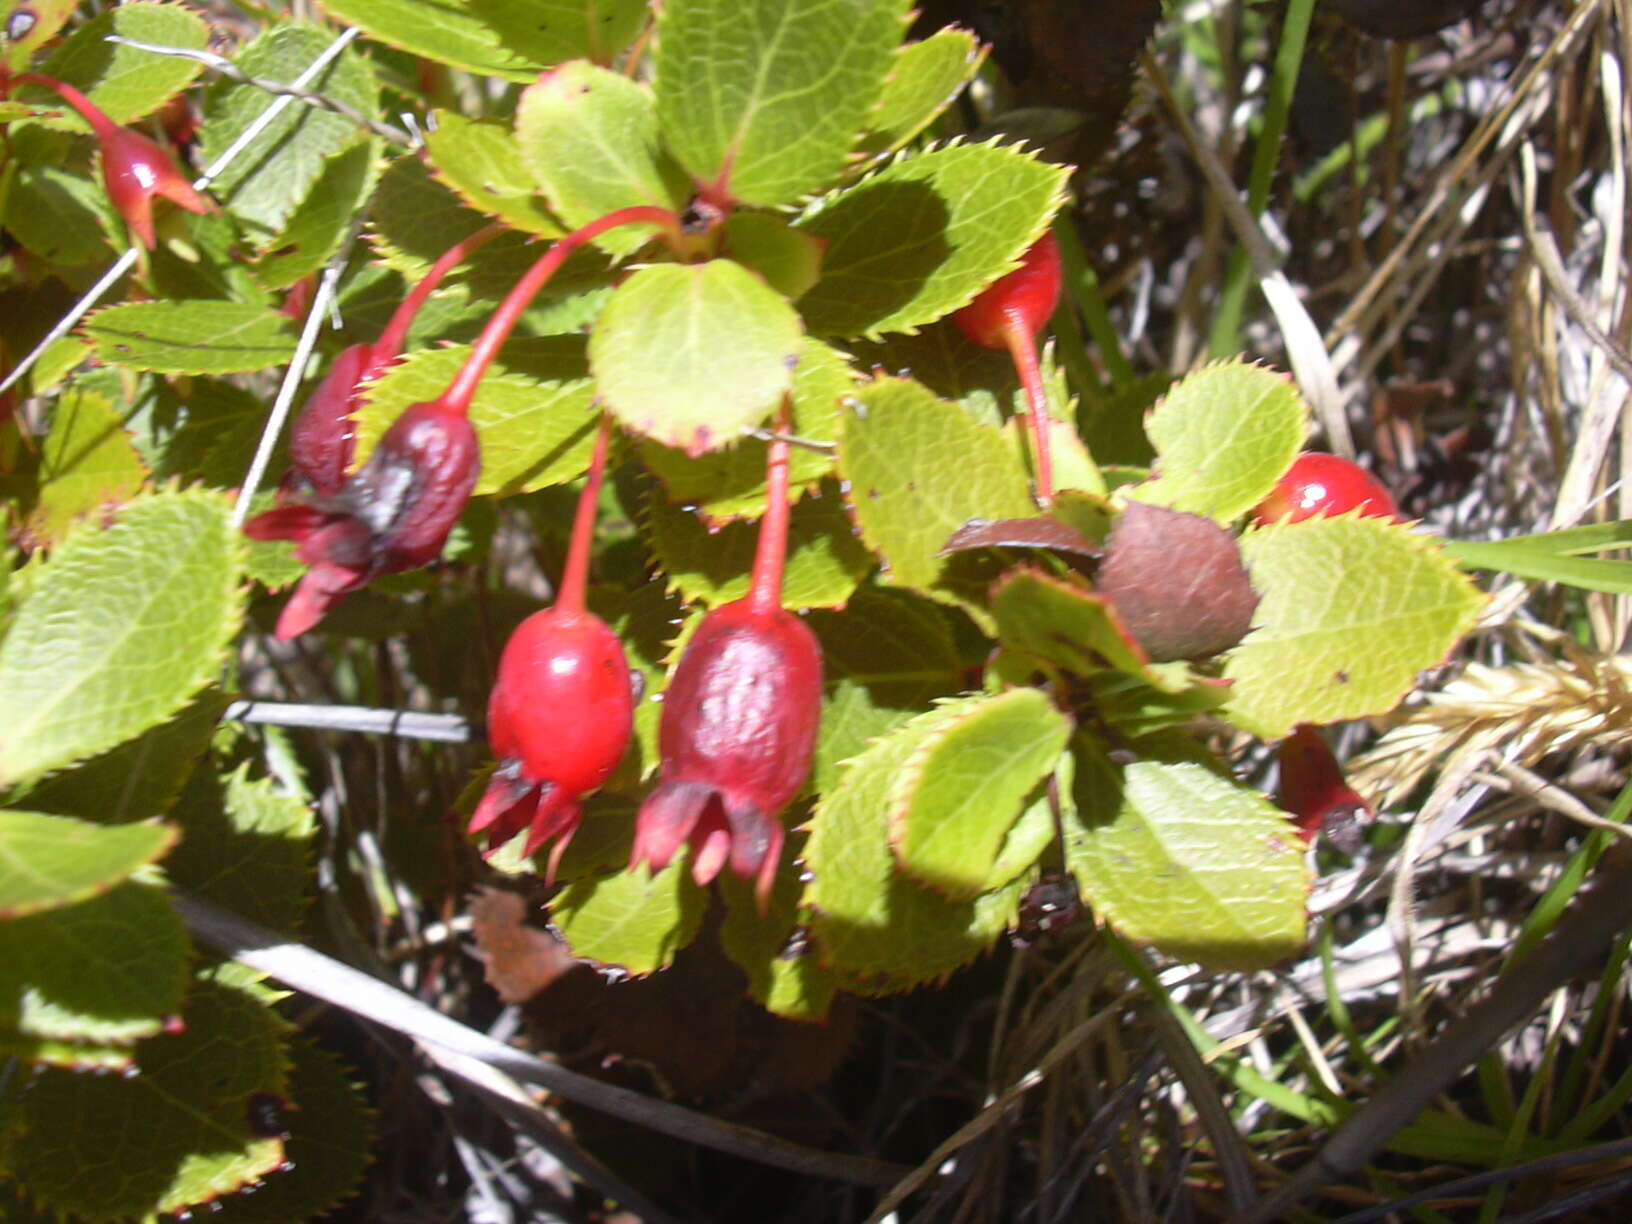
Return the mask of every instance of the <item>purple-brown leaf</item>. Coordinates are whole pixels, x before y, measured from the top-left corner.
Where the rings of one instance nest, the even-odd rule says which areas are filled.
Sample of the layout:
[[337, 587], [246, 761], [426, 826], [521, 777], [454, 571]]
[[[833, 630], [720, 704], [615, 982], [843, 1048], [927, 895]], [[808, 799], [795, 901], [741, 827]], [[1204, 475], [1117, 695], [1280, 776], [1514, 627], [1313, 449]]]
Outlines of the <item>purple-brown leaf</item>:
[[1106, 556], [1100, 567], [1097, 586], [1154, 661], [1206, 658], [1236, 645], [1247, 632], [1260, 597], [1252, 590], [1234, 537], [1212, 521], [1200, 516], [1135, 502], [1130, 504], [1107, 541]]

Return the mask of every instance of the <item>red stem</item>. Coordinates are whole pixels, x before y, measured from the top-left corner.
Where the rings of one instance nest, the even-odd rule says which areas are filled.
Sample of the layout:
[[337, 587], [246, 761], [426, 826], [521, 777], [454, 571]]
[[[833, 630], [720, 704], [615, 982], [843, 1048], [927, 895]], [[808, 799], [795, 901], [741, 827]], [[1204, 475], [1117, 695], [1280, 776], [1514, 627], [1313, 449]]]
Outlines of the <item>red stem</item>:
[[389, 363], [398, 356], [405, 342], [407, 333], [423, 304], [452, 270], [487, 242], [505, 231], [503, 223], [496, 222], [479, 230], [453, 245], [435, 261], [423, 279], [413, 288], [394, 313], [373, 349], [375, 364], [382, 365]]
[[1030, 429], [1036, 473], [1036, 501], [1045, 509], [1052, 503], [1054, 492], [1049, 432], [1050, 421], [1045, 390], [1042, 383], [1034, 337], [1029, 328], [1017, 318], [1010, 317], [1004, 323], [1004, 337], [1020, 378], [1028, 401]]
[[750, 611], [757, 617], [768, 617], [780, 610], [784, 566], [790, 513], [789, 498], [789, 443], [783, 438], [791, 429], [789, 402], [785, 396], [777, 416], [776, 430], [778, 435], [768, 445], [767, 470], [767, 509], [761, 520], [748, 598]]
[[11, 79], [17, 82], [36, 84], [54, 91], [88, 123], [99, 138], [105, 138], [118, 129], [111, 119], [74, 86], [44, 74], [27, 72], [18, 74]]
[[603, 412], [599, 423], [587, 477], [577, 505], [564, 572], [554, 607], [568, 612], [580, 613], [584, 610], [590, 551], [611, 430], [611, 417]]
[[681, 237], [679, 218], [672, 211], [654, 206], [632, 206], [602, 216], [555, 242], [549, 251], [536, 262], [495, 311], [474, 344], [467, 360], [440, 399], [443, 408], [462, 413], [467, 412], [477, 386], [502, 345], [532, 300], [574, 250], [613, 228], [628, 224], [643, 223], [655, 225], [663, 229], [678, 247]]

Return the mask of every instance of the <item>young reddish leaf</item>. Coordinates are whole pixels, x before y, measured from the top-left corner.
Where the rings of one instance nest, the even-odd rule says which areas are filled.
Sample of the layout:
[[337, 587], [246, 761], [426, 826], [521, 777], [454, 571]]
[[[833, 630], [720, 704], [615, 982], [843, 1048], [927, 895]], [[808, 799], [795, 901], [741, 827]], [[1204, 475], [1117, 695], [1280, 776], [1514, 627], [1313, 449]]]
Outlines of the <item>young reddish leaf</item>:
[[1207, 658], [1237, 645], [1247, 633], [1260, 598], [1249, 582], [1235, 538], [1209, 519], [1131, 501], [1110, 535], [1095, 586], [1112, 602], [1121, 618], [1154, 661]]
[[1017, 547], [1041, 549], [1083, 558], [1098, 559], [1104, 555], [1104, 549], [1088, 539], [1068, 524], [1049, 517], [993, 520], [973, 519], [952, 534], [940, 551], [940, 555], [993, 547]]

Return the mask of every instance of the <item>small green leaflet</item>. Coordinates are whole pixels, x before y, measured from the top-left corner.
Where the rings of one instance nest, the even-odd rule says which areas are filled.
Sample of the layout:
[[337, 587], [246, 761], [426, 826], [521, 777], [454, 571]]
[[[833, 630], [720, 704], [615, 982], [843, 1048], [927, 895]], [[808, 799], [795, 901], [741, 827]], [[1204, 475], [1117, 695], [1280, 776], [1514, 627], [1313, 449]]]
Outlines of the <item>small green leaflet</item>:
[[[684, 172], [663, 151], [658, 140], [655, 102], [649, 89], [619, 73], [579, 60], [559, 65], [524, 91], [517, 111], [515, 141], [522, 161], [535, 178], [554, 211], [569, 229], [576, 229], [605, 215], [631, 206], [649, 206], [675, 211], [682, 207], [691, 189]], [[652, 226], [644, 224], [613, 229], [593, 241], [613, 255], [630, 255], [652, 239]]]
[[177, 830], [171, 826], [152, 823], [105, 826], [67, 817], [29, 811], [0, 810], [0, 922], [83, 901], [114, 886], [139, 868], [160, 859], [176, 841]]
[[1240, 516], [1267, 496], [1291, 464], [1307, 434], [1309, 412], [1289, 376], [1237, 360], [1212, 364], [1185, 377], [1159, 401], [1146, 420], [1146, 430], [1158, 456], [1152, 478], [1129, 491], [1130, 498], [1227, 522]]
[[[155, 45], [203, 50], [209, 31], [198, 14], [177, 4], [128, 2], [98, 14], [77, 28], [49, 57], [39, 71], [79, 87], [115, 124], [126, 124], [153, 112], [195, 79], [203, 69], [198, 62], [178, 57], [165, 56], [106, 41], [110, 34]], [[82, 130], [86, 125], [64, 105], [65, 122]]]
[[764, 421], [791, 386], [803, 336], [799, 318], [785, 299], [739, 264], [718, 259], [695, 265], [659, 264], [638, 269], [613, 292], [590, 338], [589, 355], [600, 398], [626, 428], [692, 454], [733, 443], [743, 430]]
[[1251, 634], [1230, 655], [1223, 675], [1234, 683], [1224, 713], [1233, 724], [1269, 740], [1282, 737], [1301, 721], [1320, 724], [1387, 713], [1411, 689], [1419, 671], [1439, 664], [1472, 627], [1485, 598], [1434, 541], [1416, 536], [1397, 523], [1349, 516], [1267, 527], [1247, 532], [1240, 543], [1253, 588], [1262, 595]]
[[223, 498], [201, 490], [152, 494], [127, 503], [112, 527], [87, 526], [70, 533], [39, 577], [0, 647], [0, 785], [10, 785], [105, 750], [169, 718], [214, 676], [242, 615], [241, 556]]
[[271, 1174], [285, 1159], [281, 1140], [250, 1135], [244, 1106], [251, 1093], [285, 1094], [284, 1024], [256, 995], [217, 983], [199, 980], [188, 993], [183, 1031], [161, 1034], [138, 1043], [134, 1056], [141, 1073], [132, 1079], [45, 1070], [18, 1100], [19, 1124], [6, 1143], [7, 1172], [27, 1185], [36, 1203], [93, 1224], [179, 1212], [232, 1193]]
[[115, 507], [137, 491], [147, 473], [109, 398], [94, 392], [72, 387], [60, 397], [53, 411], [51, 429], [41, 451], [39, 504], [26, 525], [30, 536], [39, 543], [50, 544], [60, 539], [77, 517]]
[[[797, 902], [802, 889], [797, 872], [784, 869], [777, 874], [767, 915], [758, 914], [752, 884], [736, 878], [729, 870], [719, 875], [715, 886], [726, 906], [719, 933], [721, 948], [747, 975], [750, 995], [771, 1013], [809, 1022], [824, 1021], [838, 985], [809, 949], [793, 952], [788, 945], [800, 916]], [[797, 841], [787, 852], [787, 857], [798, 859]]]
[[294, 355], [295, 337], [291, 321], [264, 307], [229, 301], [163, 301], [125, 303], [97, 311], [83, 326], [82, 331], [92, 343], [100, 360], [110, 364], [165, 374], [195, 375], [257, 372], [283, 365]]
[[348, 148], [327, 157], [322, 171], [303, 200], [292, 210], [274, 247], [254, 263], [257, 283], [271, 289], [287, 288], [308, 275], [318, 272], [351, 232], [352, 219], [364, 208], [378, 181], [381, 169], [379, 140], [365, 137], [354, 140]]
[[903, 871], [952, 899], [972, 899], [985, 889], [1005, 837], [1020, 814], [1025, 798], [1055, 764], [1071, 732], [1072, 722], [1037, 688], [1015, 688], [1001, 694], [960, 703], [956, 714], [940, 719], [901, 768], [889, 792], [890, 842]]
[[694, 939], [707, 907], [708, 893], [691, 881], [688, 852], [680, 852], [663, 871], [653, 874], [644, 867], [574, 881], [549, 904], [552, 924], [576, 957], [642, 977], [670, 965], [676, 953]]
[[866, 122], [869, 129], [860, 146], [865, 152], [877, 154], [895, 151], [912, 140], [955, 100], [966, 84], [975, 76], [986, 58], [987, 49], [972, 32], [948, 26], [925, 40], [897, 47], [881, 94]]
[[378, 41], [440, 63], [481, 75], [523, 82], [531, 81], [543, 65], [510, 51], [495, 28], [484, 21], [467, 0], [324, 0], [324, 11], [337, 20], [358, 27]]
[[663, 6], [659, 18], [656, 85], [658, 112], [664, 142], [710, 196], [752, 205], [780, 205], [829, 186], [842, 167], [879, 93], [904, 27], [905, 0], [691, 0]]
[[557, 237], [565, 231], [537, 196], [537, 184], [522, 159], [511, 125], [495, 120], [470, 119], [452, 110], [434, 111], [435, 126], [425, 136], [434, 175], [476, 210], [496, 216], [514, 228], [545, 237]]
[[822, 279], [800, 299], [799, 308], [812, 335], [875, 338], [886, 332], [912, 331], [970, 302], [981, 289], [1018, 266], [1020, 256], [1042, 234], [1063, 198], [1067, 171], [1005, 146], [983, 144], [948, 146], [899, 158], [879, 173], [822, 201], [799, 225], [825, 242]]
[[648, 0], [465, 0], [472, 14], [489, 25], [499, 36], [499, 45], [544, 67], [584, 56], [604, 65], [635, 38], [648, 19]]
[[888, 800], [897, 775], [942, 721], [955, 717], [973, 698], [944, 702], [878, 740], [843, 770], [837, 785], [823, 794], [812, 820], [804, 858], [811, 877], [801, 903], [813, 909], [811, 925], [822, 963], [839, 975], [844, 988], [864, 994], [889, 994], [940, 980], [984, 952], [1015, 918], [1025, 878], [971, 900], [954, 901], [916, 884], [898, 869], [888, 843]]
[[101, 1045], [125, 1045], [161, 1032], [165, 1017], [180, 1011], [187, 978], [189, 939], [159, 886], [127, 880], [105, 893], [69, 906], [0, 922], [0, 1031], [34, 1040]]
[[938, 585], [949, 562], [939, 555], [948, 538], [972, 519], [1022, 518], [1035, 513], [1024, 470], [998, 430], [978, 424], [959, 406], [939, 400], [912, 380], [881, 377], [842, 403], [839, 473], [848, 484], [846, 495], [865, 542], [883, 557], [887, 582], [931, 593]]
[[[326, 160], [355, 143], [358, 127], [353, 119], [313, 107], [296, 105], [283, 110], [215, 180], [210, 190], [262, 248], [284, 243], [283, 226], [322, 175]], [[236, 55], [235, 64], [249, 76], [288, 83], [300, 75], [334, 40], [326, 31], [304, 24], [283, 24], [271, 27]], [[220, 76], [208, 88], [204, 103], [205, 121], [199, 131], [199, 148], [206, 163], [212, 161], [256, 122], [271, 102], [264, 91]], [[307, 86], [371, 117], [379, 109], [378, 92], [366, 60], [347, 48]]]
[[[651, 547], [660, 560], [671, 589], [680, 593], [688, 603], [700, 601], [712, 607], [747, 596], [758, 535], [758, 524], [737, 521], [711, 531], [694, 513], [659, 500], [652, 505], [649, 522]], [[843, 606], [873, 567], [873, 558], [854, 537], [838, 493], [828, 484], [823, 496], [801, 499], [791, 510], [782, 597], [783, 606], [794, 609]]]
[[1305, 940], [1307, 875], [1302, 844], [1285, 815], [1261, 795], [1237, 786], [1195, 761], [1141, 760], [1125, 766], [1112, 765], [1098, 744], [1079, 738], [1076, 790], [1079, 822], [1067, 830], [1065, 856], [1084, 896], [1099, 919], [1133, 942], [1152, 945], [1167, 955], [1219, 969], [1258, 969], [1298, 952]]

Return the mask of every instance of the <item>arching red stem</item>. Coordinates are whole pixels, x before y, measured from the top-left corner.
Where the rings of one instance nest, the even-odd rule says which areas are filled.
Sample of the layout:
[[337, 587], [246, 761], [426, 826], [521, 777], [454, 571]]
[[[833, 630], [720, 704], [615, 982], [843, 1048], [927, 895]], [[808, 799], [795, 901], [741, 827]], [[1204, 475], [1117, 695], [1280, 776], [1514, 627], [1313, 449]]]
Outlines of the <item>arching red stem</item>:
[[678, 247], [681, 237], [679, 218], [672, 211], [654, 206], [633, 206], [604, 215], [555, 242], [549, 251], [536, 262], [495, 311], [477, 339], [466, 362], [439, 401], [443, 409], [466, 413], [477, 386], [500, 348], [533, 298], [574, 251], [605, 232], [623, 225], [643, 223], [661, 227]]
[[1046, 509], [1052, 501], [1054, 492], [1049, 431], [1050, 421], [1045, 390], [1042, 383], [1033, 332], [1019, 316], [1011, 316], [1004, 322], [1003, 335], [1021, 380], [1028, 403], [1030, 428], [1036, 472], [1036, 498], [1040, 506]]
[[776, 419], [777, 436], [769, 443], [767, 463], [767, 509], [761, 521], [748, 599], [751, 611], [757, 616], [768, 616], [780, 609], [789, 519], [789, 445], [783, 436], [790, 432], [791, 422], [788, 400], [785, 396]]
[[118, 129], [107, 115], [74, 86], [47, 75], [26, 71], [11, 78], [17, 82], [36, 84], [54, 91], [88, 123], [99, 138], [105, 137]]
[[379, 366], [389, 363], [400, 353], [408, 332], [424, 303], [452, 270], [482, 246], [507, 229], [502, 223], [494, 222], [448, 248], [433, 264], [425, 276], [409, 293], [395, 311], [379, 339], [372, 347], [375, 361]]
[[611, 421], [609, 414], [603, 413], [598, 427], [588, 474], [577, 505], [564, 572], [554, 607], [569, 612], [584, 611], [588, 568], [597, 509], [609, 444]]

